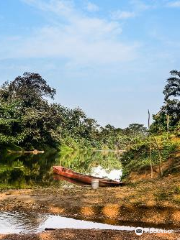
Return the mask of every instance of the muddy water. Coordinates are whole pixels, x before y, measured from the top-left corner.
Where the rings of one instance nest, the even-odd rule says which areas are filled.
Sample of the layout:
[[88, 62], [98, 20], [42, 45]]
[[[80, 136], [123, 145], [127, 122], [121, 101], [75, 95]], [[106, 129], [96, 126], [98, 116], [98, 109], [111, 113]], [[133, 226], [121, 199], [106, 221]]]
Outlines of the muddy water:
[[[72, 218], [68, 218], [60, 216], [48, 215], [42, 214], [38, 214], [34, 215], [30, 214], [15, 212], [12, 213], [8, 212], [3, 212], [1, 213], [0, 214], [0, 234], [24, 233], [38, 233], [43, 231], [47, 229], [89, 229], [108, 230], [131, 231], [135, 231], [136, 227], [130, 226], [117, 226], [113, 225], [94, 222], [81, 220], [77, 220]], [[150, 228], [152, 229], [146, 228], [144, 228], [144, 231], [152, 231], [156, 230], [161, 231], [164, 229]], [[170, 230], [171, 232], [174, 230]]]

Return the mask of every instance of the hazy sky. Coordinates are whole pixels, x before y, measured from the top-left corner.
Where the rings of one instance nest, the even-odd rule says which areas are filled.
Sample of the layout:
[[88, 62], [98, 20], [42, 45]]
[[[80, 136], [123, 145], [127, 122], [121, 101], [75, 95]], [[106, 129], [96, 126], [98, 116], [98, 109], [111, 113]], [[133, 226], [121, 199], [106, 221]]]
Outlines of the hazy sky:
[[95, 0], [91, 1], [82, 0], [0, 0], [0, 84], [7, 80], [13, 80], [16, 76], [21, 75], [26, 71], [39, 73], [53, 87], [57, 89], [57, 95], [55, 101], [72, 108], [80, 106], [89, 117], [95, 118], [102, 125], [109, 123], [119, 127], [125, 127], [134, 122], [147, 124], [147, 110], [150, 109], [151, 113], [156, 113], [159, 109], [163, 102], [163, 89], [170, 70], [175, 69], [180, 70], [180, 1], [172, 0]]

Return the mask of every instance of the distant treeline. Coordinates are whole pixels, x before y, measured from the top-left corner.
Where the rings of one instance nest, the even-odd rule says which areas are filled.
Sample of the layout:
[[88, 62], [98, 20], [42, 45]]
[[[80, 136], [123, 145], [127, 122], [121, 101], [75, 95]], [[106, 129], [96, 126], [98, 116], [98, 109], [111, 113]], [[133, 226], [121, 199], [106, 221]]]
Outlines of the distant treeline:
[[[0, 89], [0, 146], [18, 146], [27, 149], [41, 148], [47, 146], [57, 148], [61, 145], [64, 144], [70, 147], [75, 148], [79, 146], [84, 147], [122, 149], [126, 147], [139, 138], [145, 138], [148, 133], [146, 128], [141, 124], [130, 124], [128, 128], [123, 129], [108, 125], [104, 127], [100, 126], [94, 119], [88, 118], [84, 112], [79, 108], [71, 109], [65, 107], [60, 104], [48, 102], [48, 98], [53, 99], [56, 93], [55, 89], [50, 87], [44, 79], [39, 74], [25, 72], [23, 76], [19, 76], [10, 82], [5, 82]], [[169, 79], [164, 91], [165, 97], [165, 103], [158, 114], [154, 116], [154, 122], [151, 126], [151, 131], [154, 132], [166, 131], [168, 125], [171, 130], [179, 129], [180, 109], [180, 103], [178, 99], [169, 99], [180, 95], [180, 81], [179, 79], [180, 73], [176, 71], [172, 71], [171, 73], [173, 77]]]

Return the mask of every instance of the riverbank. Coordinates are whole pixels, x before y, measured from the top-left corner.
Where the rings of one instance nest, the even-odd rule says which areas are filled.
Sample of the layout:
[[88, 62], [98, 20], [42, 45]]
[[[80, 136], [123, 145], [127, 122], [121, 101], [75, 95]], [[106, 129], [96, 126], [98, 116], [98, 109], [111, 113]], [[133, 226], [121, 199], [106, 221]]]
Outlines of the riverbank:
[[63, 229], [65, 230], [46, 231], [42, 233], [38, 234], [33, 234], [21, 235], [17, 234], [9, 235], [0, 235], [0, 239], [3, 240], [30, 240], [28, 239], [35, 240], [60, 240], [58, 239], [65, 240], [96, 240], [148, 240], [178, 240], [180, 236], [180, 234], [176, 233], [166, 234], [149, 234], [145, 233], [141, 236], [137, 236], [134, 232], [117, 231], [105, 230], [100, 231], [98, 230], [81, 230]]
[[[42, 188], [15, 190], [1, 190], [0, 195], [0, 211], [16, 211], [36, 213], [47, 213], [80, 219], [89, 220], [105, 223], [132, 226], [152, 227], [178, 230], [180, 223], [180, 178], [178, 174], [175, 175], [170, 175], [161, 179], [143, 181], [129, 184], [123, 187], [115, 188], [100, 188], [97, 190], [93, 190], [89, 187], [84, 187], [76, 186], [73, 188], [66, 187], [57, 189], [58, 188]], [[126, 232], [120, 232], [118, 236], [131, 234]], [[156, 238], [159, 239], [178, 239], [176, 238], [171, 238]], [[116, 232], [108, 231], [113, 236]], [[91, 230], [88, 232], [94, 234]], [[122, 238], [113, 238], [117, 240]], [[176, 233], [180, 238], [179, 233]]]

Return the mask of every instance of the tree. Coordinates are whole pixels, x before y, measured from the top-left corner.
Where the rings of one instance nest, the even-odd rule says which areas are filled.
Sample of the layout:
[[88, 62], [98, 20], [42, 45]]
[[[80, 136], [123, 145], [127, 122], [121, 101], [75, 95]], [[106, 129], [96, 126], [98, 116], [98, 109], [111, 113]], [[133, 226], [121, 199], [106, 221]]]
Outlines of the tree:
[[156, 115], [153, 116], [154, 122], [151, 126], [151, 131], [162, 131], [169, 130], [168, 127], [171, 130], [175, 129], [178, 124], [179, 124], [180, 120], [180, 100], [178, 99], [180, 96], [180, 72], [176, 70], [172, 70], [170, 73], [171, 77], [167, 79], [167, 83], [164, 88], [163, 95], [164, 93], [164, 104]]
[[[9, 110], [5, 111], [6, 109], [1, 107], [2, 113], [3, 111], [1, 118], [3, 123], [3, 128], [1, 127], [0, 133], [3, 134], [3, 130], [8, 137], [8, 128], [10, 133], [15, 136], [17, 132], [24, 137], [22, 142], [22, 146], [31, 147], [36, 147], [44, 145], [56, 145], [60, 140], [60, 129], [61, 117], [55, 104], [49, 104], [47, 100], [48, 96], [53, 99], [56, 92], [55, 89], [50, 87], [46, 82], [39, 74], [35, 73], [27, 73], [27, 72], [22, 75], [24, 76], [19, 76], [13, 81], [9, 83], [6, 81], [0, 89], [0, 101], [1, 105], [16, 106], [13, 108], [13, 112]], [[7, 124], [7, 117], [9, 118]], [[9, 114], [12, 112], [14, 114]]]
[[167, 115], [171, 116], [171, 125], [174, 126], [180, 121], [180, 101], [175, 97], [180, 97], [180, 72], [176, 71], [178, 70], [173, 70], [169, 73], [171, 73], [172, 77], [169, 78], [163, 92], [165, 96], [164, 101], [165, 99], [165, 106], [162, 107], [162, 112], [163, 112]]
[[147, 132], [147, 128], [146, 127], [145, 128], [143, 124], [133, 123], [134, 124], [130, 124], [128, 128], [125, 129], [125, 130], [127, 134], [133, 136], [131, 137], [145, 136]]
[[5, 103], [1, 101], [0, 104], [0, 145], [9, 144], [9, 145], [14, 144], [18, 144], [24, 140], [26, 136], [26, 132], [23, 128], [22, 130], [20, 115], [19, 113], [20, 109], [20, 106], [18, 102], [16, 102], [12, 104]]
[[15, 80], [9, 83], [7, 82], [3, 85], [0, 91], [0, 96], [3, 100], [11, 102], [17, 101], [21, 101], [24, 107], [34, 107], [38, 108], [42, 105], [42, 101], [46, 101], [42, 98], [45, 97], [49, 97], [53, 99], [56, 92], [56, 90], [55, 89], [50, 87], [42, 77], [37, 73], [32, 73], [26, 72], [22, 75], [24, 76], [19, 76], [15, 78]]
[[171, 70], [173, 71], [170, 71], [170, 73], [172, 77], [171, 77], [167, 79], [167, 83], [165, 87], [163, 92], [165, 96], [164, 100], [166, 101], [171, 97], [179, 97], [180, 95], [180, 71], [175, 70]]

